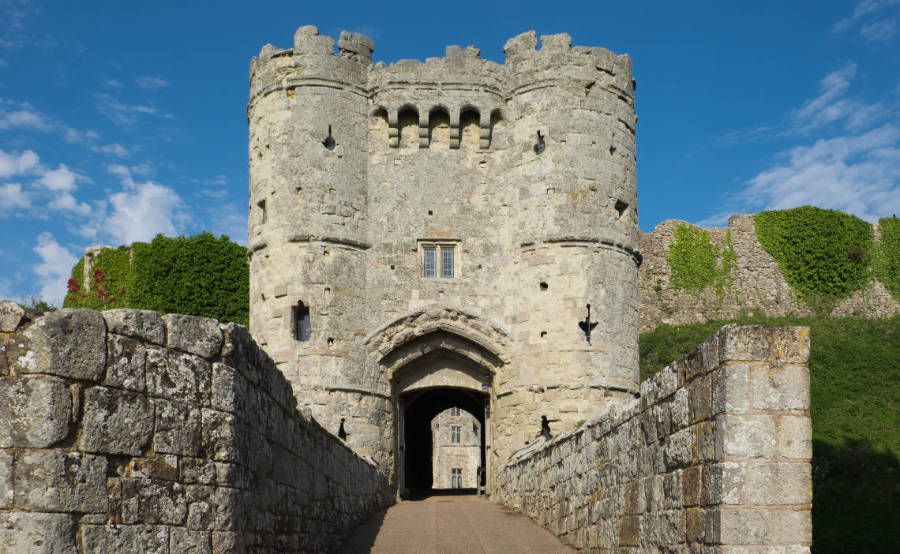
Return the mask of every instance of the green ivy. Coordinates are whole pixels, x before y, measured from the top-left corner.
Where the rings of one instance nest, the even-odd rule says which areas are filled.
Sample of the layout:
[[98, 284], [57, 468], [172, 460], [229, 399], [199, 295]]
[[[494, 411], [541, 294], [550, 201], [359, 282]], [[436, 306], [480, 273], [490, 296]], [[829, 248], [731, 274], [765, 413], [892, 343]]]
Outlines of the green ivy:
[[880, 219], [879, 224], [881, 235], [881, 241], [877, 253], [875, 264], [875, 271], [877, 279], [887, 288], [896, 299], [900, 302], [900, 218], [894, 217]]
[[873, 233], [870, 225], [857, 217], [833, 210], [826, 210], [809, 206], [803, 206], [795, 209], [764, 211], [755, 216], [756, 233], [762, 246], [777, 262], [786, 281], [801, 300], [824, 311], [855, 291], [863, 288], [869, 279], [873, 245]]
[[91, 267], [92, 271], [87, 283], [84, 283], [84, 257], [76, 264], [72, 271], [72, 275], [68, 282], [67, 294], [64, 300], [63, 306], [98, 309], [109, 309], [128, 306], [127, 294], [130, 287], [131, 272], [130, 267], [131, 250], [126, 245], [115, 249], [103, 249], [93, 258]]
[[74, 268], [64, 307], [88, 307], [98, 309], [125, 307], [154, 310], [164, 313], [177, 313], [208, 317], [247, 325], [249, 320], [249, 269], [246, 249], [232, 242], [225, 235], [217, 238], [208, 232], [190, 237], [169, 238], [159, 235], [150, 243], [135, 243], [130, 247], [103, 250], [93, 261], [93, 274], [98, 270], [102, 273], [101, 288], [110, 292], [97, 294], [98, 285], [92, 280], [86, 293], [82, 282], [84, 259], [80, 260]]
[[[726, 232], [726, 236], [722, 245], [712, 244], [708, 231], [681, 222], [674, 230], [675, 239], [670, 248], [666, 258], [670, 268], [672, 286], [677, 289], [695, 292], [699, 292], [707, 287], [714, 286], [719, 295], [724, 294], [724, 289], [733, 285], [733, 273], [737, 258], [732, 244], [730, 231]], [[721, 252], [721, 264], [719, 262]]]

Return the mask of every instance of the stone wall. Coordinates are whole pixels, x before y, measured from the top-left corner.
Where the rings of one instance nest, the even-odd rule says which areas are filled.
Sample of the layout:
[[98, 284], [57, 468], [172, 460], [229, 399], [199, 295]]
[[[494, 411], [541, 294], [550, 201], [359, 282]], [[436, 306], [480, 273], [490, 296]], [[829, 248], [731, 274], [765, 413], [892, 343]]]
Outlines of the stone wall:
[[134, 310], [62, 310], [29, 320], [11, 303], [0, 303], [0, 474], [0, 552], [309, 552], [335, 549], [346, 531], [391, 501], [386, 481], [372, 462], [358, 457], [346, 445], [298, 409], [290, 384], [240, 325], [219, 325], [215, 320]]
[[668, 366], [641, 384], [641, 397], [548, 442], [541, 441], [516, 453], [500, 472], [497, 500], [527, 514], [576, 547], [609, 551], [632, 547], [639, 551], [696, 552], [753, 552], [807, 552], [811, 543], [811, 427], [809, 411], [808, 327], [774, 328], [728, 325], [715, 334], [685, 358]]
[[[643, 255], [643, 263], [639, 270], [639, 318], [641, 332], [651, 330], [661, 323], [680, 324], [699, 322], [714, 319], [731, 319], [758, 311], [770, 316], [795, 315], [812, 315], [813, 311], [798, 300], [784, 278], [776, 261], [762, 246], [757, 238], [753, 215], [733, 215], [729, 220], [728, 227], [707, 229], [713, 244], [722, 244], [729, 230], [737, 261], [733, 285], [719, 294], [711, 286], [699, 293], [676, 290], [671, 283], [671, 270], [666, 258], [674, 239], [674, 229], [685, 222], [670, 219], [656, 226], [652, 233], [640, 233], [640, 249]], [[900, 313], [900, 305], [880, 282], [872, 281], [866, 289], [853, 293], [832, 310], [832, 316], [888, 317]], [[880, 239], [878, 225], [874, 225], [875, 241]]]

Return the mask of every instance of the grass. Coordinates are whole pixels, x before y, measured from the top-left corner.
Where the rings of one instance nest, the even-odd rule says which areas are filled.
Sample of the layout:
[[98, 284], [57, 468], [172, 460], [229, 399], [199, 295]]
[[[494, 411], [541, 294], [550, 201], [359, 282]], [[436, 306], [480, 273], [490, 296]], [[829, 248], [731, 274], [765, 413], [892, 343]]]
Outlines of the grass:
[[[737, 323], [773, 325], [803, 325], [811, 328], [810, 376], [811, 384], [811, 413], [813, 428], [813, 552], [900, 552], [900, 462], [900, 316], [885, 320], [817, 317], [804, 318], [788, 317], [770, 318], [754, 316], [741, 319]], [[642, 380], [669, 363], [682, 357], [729, 320], [677, 326], [662, 325], [640, 337], [640, 367]]]

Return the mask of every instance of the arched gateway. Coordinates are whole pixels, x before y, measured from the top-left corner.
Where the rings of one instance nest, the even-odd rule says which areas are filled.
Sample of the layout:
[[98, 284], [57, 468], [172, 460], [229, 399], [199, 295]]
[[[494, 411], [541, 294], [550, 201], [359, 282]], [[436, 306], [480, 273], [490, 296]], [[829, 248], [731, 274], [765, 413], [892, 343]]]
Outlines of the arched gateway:
[[400, 494], [431, 489], [432, 437], [431, 422], [441, 412], [450, 408], [460, 408], [475, 416], [480, 426], [482, 483], [489, 488], [492, 472], [488, 463], [491, 449], [492, 423], [491, 417], [495, 379], [504, 363], [500, 352], [507, 337], [498, 330], [486, 325], [473, 315], [438, 307], [434, 307], [399, 319], [380, 331], [368, 341], [378, 355], [378, 362], [383, 373], [389, 379], [394, 420], [394, 475]]

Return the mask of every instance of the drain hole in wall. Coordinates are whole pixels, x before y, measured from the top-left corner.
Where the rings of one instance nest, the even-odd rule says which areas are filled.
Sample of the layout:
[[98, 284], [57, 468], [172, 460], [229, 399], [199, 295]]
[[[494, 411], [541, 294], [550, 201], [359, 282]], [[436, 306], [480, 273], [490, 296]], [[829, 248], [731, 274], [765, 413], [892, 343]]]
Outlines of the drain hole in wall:
[[331, 291], [330, 287], [326, 287], [324, 290], [324, 294], [327, 296], [330, 295]]
[[617, 218], [621, 218], [625, 211], [628, 207], [628, 203], [621, 200], [617, 200], [614, 207], [618, 214]]
[[480, 269], [482, 269], [482, 264], [478, 264], [477, 268]]
[[540, 282], [540, 286], [539, 284], [541, 290], [544, 291], [548, 290], [549, 286], [546, 282]]
[[324, 250], [323, 255], [326, 256], [330, 256], [330, 252], [328, 250]]
[[329, 348], [334, 346], [334, 339], [331, 337], [330, 336], [327, 340], [327, 344]]
[[547, 332], [545, 331], [541, 331], [540, 333], [540, 337], [543, 338], [545, 338], [547, 334]]
[[430, 215], [428, 216], [433, 215], [433, 211], [432, 210], [428, 210], [428, 215]]
[[609, 154], [611, 155], [615, 154], [616, 150], [616, 147], [613, 145], [611, 145], [609, 149]]
[[391, 270], [394, 270], [395, 269], [395, 265], [393, 264], [391, 264], [390, 267]]

